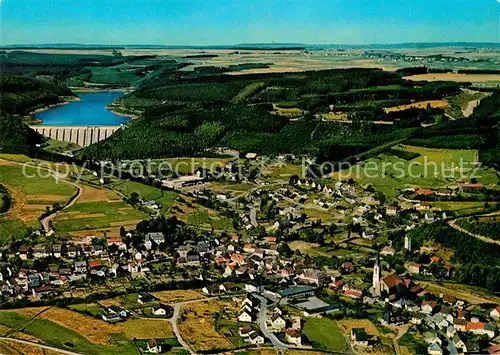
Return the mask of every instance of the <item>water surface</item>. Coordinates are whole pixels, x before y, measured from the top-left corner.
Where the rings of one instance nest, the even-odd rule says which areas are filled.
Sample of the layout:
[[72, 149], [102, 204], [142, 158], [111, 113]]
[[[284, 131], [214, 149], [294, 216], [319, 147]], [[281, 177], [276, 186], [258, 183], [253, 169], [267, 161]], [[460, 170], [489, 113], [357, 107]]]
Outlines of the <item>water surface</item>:
[[73, 101], [67, 104], [55, 107], [45, 111], [39, 112], [34, 115], [35, 118], [42, 120], [42, 125], [49, 126], [115, 126], [126, 123], [129, 119], [129, 117], [117, 115], [106, 109], [106, 106], [110, 104], [115, 100], [124, 95], [122, 92], [97, 92], [93, 93], [76, 93], [82, 101]]

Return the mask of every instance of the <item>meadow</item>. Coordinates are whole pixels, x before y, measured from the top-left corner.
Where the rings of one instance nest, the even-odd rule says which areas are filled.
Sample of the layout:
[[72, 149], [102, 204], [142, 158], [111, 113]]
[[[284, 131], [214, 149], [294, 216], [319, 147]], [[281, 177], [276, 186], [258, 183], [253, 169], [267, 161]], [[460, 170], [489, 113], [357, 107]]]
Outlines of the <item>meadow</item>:
[[328, 318], [305, 318], [305, 323], [303, 331], [304, 333], [312, 343], [314, 349], [337, 352], [345, 352], [347, 348], [346, 342], [342, 333], [336, 321]]
[[495, 184], [499, 181], [494, 169], [482, 167], [476, 172], [474, 168], [477, 158], [477, 150], [439, 149], [400, 145], [392, 149], [413, 153], [418, 153], [418, 157], [408, 160], [400, 158], [389, 151], [363, 161], [347, 170], [340, 171], [332, 174], [335, 180], [352, 178], [363, 185], [370, 185], [393, 199], [406, 188], [435, 188], [444, 187], [461, 182], [470, 182], [472, 176], [477, 176], [479, 181], [486, 185]]
[[[0, 324], [5, 327], [11, 328], [38, 339], [52, 346], [67, 350], [89, 354], [130, 354], [135, 353], [134, 339], [166, 338], [170, 339], [175, 338], [174, 334], [169, 323], [159, 320], [145, 320], [133, 319], [115, 324], [111, 324], [99, 319], [92, 318], [70, 310], [56, 307], [48, 308], [29, 308], [5, 311], [0, 311]], [[10, 330], [5, 330], [10, 334]]]
[[0, 183], [8, 190], [11, 200], [11, 204], [8, 212], [0, 216], [0, 241], [5, 242], [6, 238], [13, 236], [22, 237], [26, 231], [28, 227], [35, 227], [39, 226], [38, 218], [45, 212], [47, 206], [52, 206], [53, 203], [65, 204], [76, 192], [76, 188], [72, 185], [48, 175], [47, 171], [41, 171], [43, 177], [38, 177], [36, 168], [30, 167], [25, 167], [26, 177], [23, 173], [23, 167], [14, 163], [0, 162]]
[[76, 234], [79, 235], [83, 232], [89, 231], [89, 233], [100, 232], [105, 233], [114, 231], [117, 227], [123, 226], [127, 228], [135, 227], [138, 222], [148, 218], [148, 215], [119, 200], [111, 200], [109, 201], [78, 202], [58, 215], [56, 219], [53, 223], [55, 230], [60, 233]]
[[179, 325], [179, 329], [183, 338], [195, 351], [199, 351], [219, 349], [232, 349], [234, 345], [215, 329], [215, 317], [225, 309], [232, 307], [230, 303], [221, 301], [205, 301], [181, 307], [181, 321]]

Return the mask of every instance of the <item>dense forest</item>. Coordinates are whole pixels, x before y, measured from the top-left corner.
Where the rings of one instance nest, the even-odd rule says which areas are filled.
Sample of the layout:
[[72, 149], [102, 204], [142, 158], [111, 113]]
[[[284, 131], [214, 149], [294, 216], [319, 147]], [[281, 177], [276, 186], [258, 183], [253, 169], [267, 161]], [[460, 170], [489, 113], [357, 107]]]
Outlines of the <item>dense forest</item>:
[[[191, 72], [187, 74], [168, 69], [150, 80], [142, 81], [137, 90], [123, 98], [119, 104], [126, 109], [142, 110], [143, 115], [111, 138], [80, 151], [80, 157], [93, 160], [156, 157], [189, 156], [203, 153], [207, 149], [217, 146], [230, 147], [241, 151], [266, 154], [295, 153], [339, 159], [366, 151], [385, 141], [408, 138], [422, 123], [433, 122], [443, 111], [431, 109], [418, 109], [395, 113], [385, 113], [381, 108], [408, 103], [412, 100], [436, 99], [459, 92], [459, 86], [454, 83], [441, 82], [431, 83], [415, 83], [404, 80], [400, 74], [374, 69], [339, 69], [310, 72], [242, 75], [238, 76], [212, 75]], [[353, 122], [349, 125], [323, 119], [322, 115], [335, 111], [344, 111]], [[292, 120], [280, 114], [280, 109], [295, 109], [304, 113], [299, 120]], [[393, 121], [394, 125], [377, 125], [372, 122], [379, 120]]]
[[44, 141], [43, 137], [35, 132], [23, 123], [23, 116], [36, 109], [63, 102], [65, 97], [74, 95], [71, 90], [54, 84], [30, 78], [19, 76], [0, 76], [0, 151], [3, 153], [27, 153], [33, 150], [36, 146]]
[[439, 243], [444, 247], [454, 250], [452, 259], [458, 266], [454, 277], [460, 283], [484, 287], [488, 288], [492, 292], [500, 292], [500, 260], [497, 255], [500, 255], [500, 246], [495, 244], [487, 243], [451, 228], [443, 222], [425, 225], [411, 231], [409, 235], [416, 244], [422, 245], [425, 240]]

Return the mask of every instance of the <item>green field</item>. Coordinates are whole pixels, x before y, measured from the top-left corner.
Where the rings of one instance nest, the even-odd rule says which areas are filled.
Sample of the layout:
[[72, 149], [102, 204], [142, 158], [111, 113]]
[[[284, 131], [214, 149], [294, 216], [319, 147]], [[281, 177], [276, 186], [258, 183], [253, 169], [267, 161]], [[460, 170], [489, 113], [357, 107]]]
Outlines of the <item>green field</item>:
[[417, 158], [406, 160], [390, 154], [390, 151], [364, 161], [354, 166], [349, 170], [344, 170], [333, 174], [334, 179], [342, 179], [352, 178], [362, 185], [371, 185], [391, 198], [395, 198], [403, 189], [414, 187], [433, 188], [444, 187], [461, 182], [470, 182], [472, 177], [476, 177], [479, 182], [486, 185], [498, 183], [498, 178], [496, 173], [493, 169], [482, 167], [475, 171], [474, 164], [477, 159], [477, 150], [437, 149], [399, 145], [395, 149], [421, 154]]
[[59, 348], [77, 352], [81, 352], [87, 354], [132, 354], [136, 353], [133, 343], [120, 334], [113, 335], [113, 346], [105, 346], [92, 343], [76, 332], [50, 321], [41, 319], [36, 319], [30, 322], [30, 318], [15, 312], [0, 312], [0, 324], [11, 328], [22, 329], [22, 332], [33, 336], [40, 339], [50, 345]]
[[83, 304], [77, 304], [69, 306], [70, 309], [79, 312], [86, 314], [91, 314], [92, 316], [99, 317], [103, 314], [103, 310], [99, 305], [95, 303], [87, 304], [81, 303]]
[[151, 186], [131, 181], [123, 181], [123, 180], [115, 184], [110, 184], [111, 188], [127, 196], [129, 196], [134, 192], [138, 193], [140, 197], [146, 200], [153, 200], [161, 204], [162, 204], [164, 210], [167, 210], [173, 203], [177, 197], [177, 193], [171, 191], [167, 191], [161, 190]]
[[228, 218], [223, 216], [217, 215], [211, 215], [208, 211], [204, 210], [200, 210], [189, 214], [187, 218], [187, 223], [198, 227], [204, 229], [211, 229], [212, 227], [216, 230], [227, 231], [225, 232], [233, 231], [232, 221]]
[[[59, 232], [70, 232], [120, 226], [125, 225], [136, 224], [138, 220], [148, 219], [148, 215], [143, 212], [137, 210], [123, 202], [119, 201], [117, 202], [97, 201], [93, 202], [78, 203], [60, 213], [54, 223], [55, 229]], [[81, 219], [80, 216], [86, 216]]]
[[23, 167], [16, 165], [0, 165], [0, 183], [5, 183], [11, 187], [21, 189], [24, 194], [29, 195], [59, 195], [63, 200], [70, 197], [75, 193], [76, 189], [71, 185], [61, 181], [58, 181], [54, 178], [48, 175], [47, 171], [41, 169], [37, 172], [37, 168], [31, 167]]
[[304, 333], [313, 344], [313, 348], [324, 350], [339, 352], [345, 352], [347, 348], [344, 337], [338, 326], [336, 321], [328, 318], [305, 318]]

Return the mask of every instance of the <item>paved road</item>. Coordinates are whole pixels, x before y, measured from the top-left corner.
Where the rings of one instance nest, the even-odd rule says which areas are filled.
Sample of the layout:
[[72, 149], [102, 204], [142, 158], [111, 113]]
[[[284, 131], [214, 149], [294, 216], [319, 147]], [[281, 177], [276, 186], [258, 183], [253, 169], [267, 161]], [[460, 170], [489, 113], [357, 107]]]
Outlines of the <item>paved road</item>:
[[79, 353], [65, 350], [45, 345], [28, 341], [24, 340], [9, 338], [4, 337], [0, 337], [0, 340], [5, 342], [9, 341], [10, 342], [14, 342], [28, 345], [37, 347], [43, 349], [49, 350], [63, 354], [72, 355], [82, 355], [82, 353]]
[[251, 223], [254, 228], [258, 227], [258, 223], [256, 217], [257, 213], [256, 209], [252, 206], [251, 208], [250, 206], [250, 219]]
[[265, 337], [269, 339], [275, 348], [279, 349], [281, 353], [286, 349], [291, 347], [283, 343], [271, 332], [269, 330], [266, 323], [267, 317], [267, 310], [268, 306], [267, 303], [267, 299], [261, 296], [254, 294], [254, 296], [260, 300], [260, 309], [258, 317], [258, 321], [260, 326], [260, 328]]

